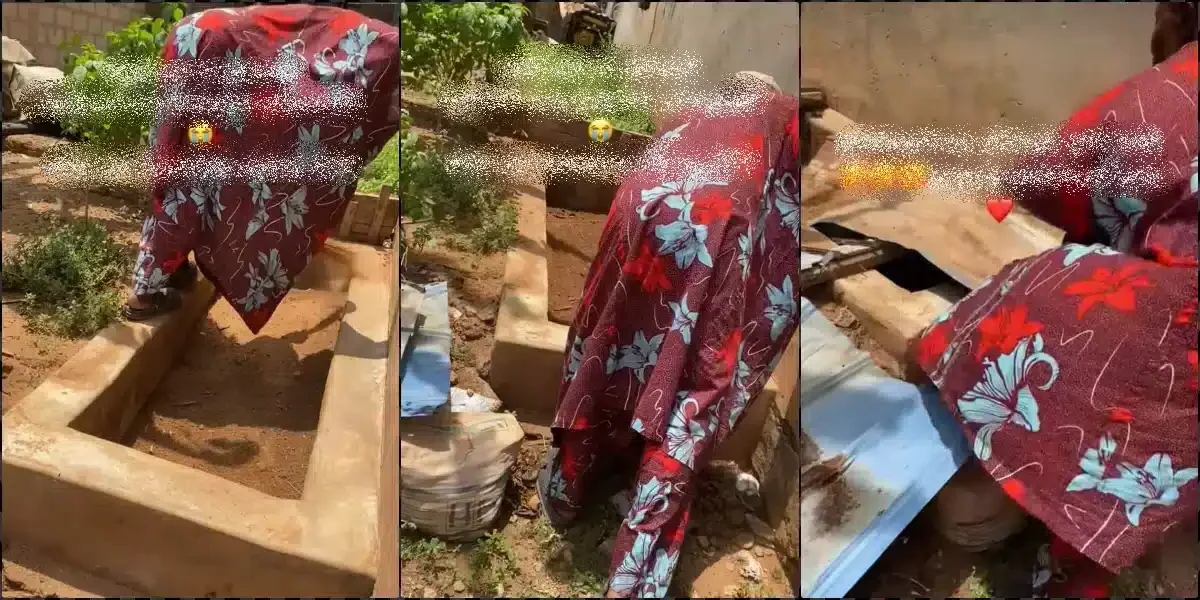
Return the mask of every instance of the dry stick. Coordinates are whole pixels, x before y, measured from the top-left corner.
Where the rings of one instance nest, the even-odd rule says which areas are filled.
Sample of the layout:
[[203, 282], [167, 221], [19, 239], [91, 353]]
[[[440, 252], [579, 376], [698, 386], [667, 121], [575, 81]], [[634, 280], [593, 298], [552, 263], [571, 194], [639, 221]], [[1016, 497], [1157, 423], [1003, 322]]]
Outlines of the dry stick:
[[802, 495], [807, 492], [830, 483], [842, 474], [850, 465], [853, 460], [840, 452], [837, 456], [807, 465], [801, 469], [801, 476], [800, 487]]

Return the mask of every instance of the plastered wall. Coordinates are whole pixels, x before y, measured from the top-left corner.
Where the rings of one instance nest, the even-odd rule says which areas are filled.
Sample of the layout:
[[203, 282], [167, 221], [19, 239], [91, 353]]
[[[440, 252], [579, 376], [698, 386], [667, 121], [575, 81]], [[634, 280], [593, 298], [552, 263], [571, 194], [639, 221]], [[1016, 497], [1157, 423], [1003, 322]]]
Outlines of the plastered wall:
[[835, 108], [857, 121], [945, 125], [985, 125], [996, 122], [1054, 122], [1067, 117], [1074, 108], [1125, 78], [1150, 65], [1150, 39], [1153, 23], [1154, 3], [802, 3], [801, 8], [801, 79], [805, 85], [821, 83], [833, 95]]
[[613, 43], [651, 47], [669, 51], [685, 51], [695, 53], [704, 63], [707, 77], [712, 80], [740, 70], [754, 70], [773, 76], [784, 91], [795, 94], [799, 91], [799, 69], [798, 50], [800, 26], [798, 5], [790, 2], [765, 3], [725, 2], [700, 3], [656, 2], [643, 11], [635, 1], [617, 4], [614, 17], [618, 21]]

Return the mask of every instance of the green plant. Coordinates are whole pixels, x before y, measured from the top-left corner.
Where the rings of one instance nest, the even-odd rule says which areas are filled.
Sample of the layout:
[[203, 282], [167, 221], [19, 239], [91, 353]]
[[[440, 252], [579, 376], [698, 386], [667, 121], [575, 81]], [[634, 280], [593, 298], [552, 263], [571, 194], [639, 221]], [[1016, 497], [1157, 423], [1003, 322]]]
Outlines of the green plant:
[[432, 141], [424, 141], [412, 130], [408, 113], [402, 109], [399, 142], [400, 165], [398, 177], [402, 214], [417, 221], [426, 220], [430, 222], [416, 230], [413, 241], [415, 246], [421, 247], [436, 233], [460, 235], [465, 238], [464, 246], [473, 251], [487, 254], [507, 249], [516, 241], [517, 210], [500, 189], [490, 184], [482, 177], [465, 169], [452, 169], [445, 159], [444, 148]]
[[469, 561], [471, 569], [471, 589], [481, 595], [504, 595], [503, 586], [506, 581], [520, 574], [517, 556], [502, 532], [491, 532], [478, 541], [470, 553]]
[[411, 79], [411, 84], [436, 90], [450, 82], [463, 82], [481, 70], [488, 71], [498, 59], [516, 49], [525, 36], [522, 20], [526, 10], [520, 3], [490, 2], [440, 3], [425, 2], [415, 3], [401, 2], [401, 71]]
[[122, 30], [106, 33], [106, 47], [103, 51], [90, 43], [80, 44], [77, 36], [68, 44], [81, 48], [67, 55], [64, 62], [63, 92], [66, 98], [54, 115], [68, 132], [100, 146], [120, 146], [146, 143], [153, 114], [159, 59], [171, 27], [184, 16], [183, 3], [165, 3], [160, 18], [142, 17], [129, 22]]
[[70, 337], [82, 337], [94, 334], [118, 317], [121, 300], [116, 282], [129, 274], [130, 258], [110, 237], [104, 226], [94, 221], [83, 220], [56, 225], [47, 234], [22, 238], [4, 260], [2, 278], [4, 288], [24, 293], [25, 301], [15, 305], [28, 319], [33, 330]]
[[601, 118], [609, 120], [615, 128], [638, 133], [652, 133], [654, 129], [647, 100], [638, 94], [628, 71], [631, 58], [617, 46], [584, 50], [568, 46], [555, 46], [527, 41], [499, 69], [498, 78], [501, 85], [514, 89], [532, 103], [552, 107], [549, 111], [563, 117], [590, 120]]
[[443, 554], [451, 551], [444, 541], [436, 538], [422, 538], [403, 536], [400, 539], [400, 556], [401, 560], [414, 560]]
[[366, 166], [359, 180], [357, 189], [364, 192], [373, 193], [379, 192], [383, 185], [387, 185], [394, 191], [399, 190], [400, 170], [400, 137], [399, 132], [386, 142], [374, 160]]

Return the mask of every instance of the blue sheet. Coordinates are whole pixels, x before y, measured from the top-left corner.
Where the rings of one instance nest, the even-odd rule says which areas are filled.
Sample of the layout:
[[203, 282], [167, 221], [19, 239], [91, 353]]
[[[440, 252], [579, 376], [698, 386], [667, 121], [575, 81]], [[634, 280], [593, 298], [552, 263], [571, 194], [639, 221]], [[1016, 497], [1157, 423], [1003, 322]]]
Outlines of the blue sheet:
[[[887, 376], [879, 369], [808, 302], [802, 298], [801, 340], [801, 425], [805, 432], [820, 447], [823, 458], [845, 452], [854, 462], [852, 467], [880, 488], [896, 492], [889, 505], [856, 534], [830, 552], [817, 545], [801, 545], [802, 565], [818, 562], [825, 565], [818, 574], [801, 573], [803, 597], [843, 597], [970, 456], [970, 447], [958, 424], [940, 400], [936, 388], [915, 386]], [[806, 552], [826, 552], [833, 555], [802, 557]]]
[[418, 313], [425, 319], [414, 335], [411, 330], [401, 332], [411, 335], [406, 346], [412, 346], [411, 353], [404, 367], [401, 389], [401, 418], [427, 416], [432, 414], [449, 401], [451, 364], [450, 359], [451, 336], [448, 307], [448, 289], [445, 282], [426, 286]]

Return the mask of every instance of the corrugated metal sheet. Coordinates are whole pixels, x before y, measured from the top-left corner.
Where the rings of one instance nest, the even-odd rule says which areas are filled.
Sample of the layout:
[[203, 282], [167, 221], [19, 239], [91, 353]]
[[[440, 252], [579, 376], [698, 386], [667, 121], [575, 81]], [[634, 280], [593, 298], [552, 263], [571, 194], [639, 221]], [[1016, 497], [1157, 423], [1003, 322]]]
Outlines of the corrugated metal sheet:
[[801, 300], [801, 428], [821, 449], [822, 459], [845, 453], [853, 462], [841, 478], [857, 505], [844, 514], [841, 524], [831, 525], [818, 519], [818, 509], [828, 498], [828, 487], [805, 494], [801, 503], [801, 593], [803, 597], [843, 597], [966, 460], [970, 451], [963, 433], [932, 387], [921, 388], [887, 376], [806, 299]]

